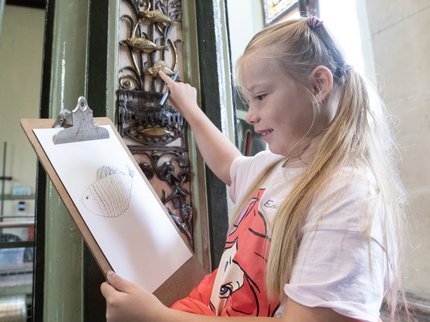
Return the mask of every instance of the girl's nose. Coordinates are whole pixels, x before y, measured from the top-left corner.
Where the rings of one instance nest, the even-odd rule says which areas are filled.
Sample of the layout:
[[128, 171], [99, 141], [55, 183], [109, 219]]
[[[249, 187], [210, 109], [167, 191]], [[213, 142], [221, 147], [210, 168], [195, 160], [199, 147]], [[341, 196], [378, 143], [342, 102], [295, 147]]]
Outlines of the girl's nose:
[[251, 125], [252, 125], [258, 122], [259, 120], [259, 118], [257, 114], [256, 114], [250, 104], [248, 110], [246, 117], [246, 122]]

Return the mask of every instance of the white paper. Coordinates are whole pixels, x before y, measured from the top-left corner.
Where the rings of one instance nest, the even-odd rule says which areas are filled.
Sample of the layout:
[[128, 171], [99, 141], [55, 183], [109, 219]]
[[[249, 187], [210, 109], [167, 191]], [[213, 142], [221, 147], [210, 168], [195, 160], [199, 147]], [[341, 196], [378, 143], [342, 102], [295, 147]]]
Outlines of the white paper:
[[53, 136], [62, 129], [33, 129], [50, 161], [86, 224], [115, 272], [126, 279], [142, 286], [152, 293], [193, 255], [165, 213], [163, 207], [155, 197], [114, 134], [110, 126], [104, 126], [109, 132], [110, 138], [106, 139], [54, 145]]

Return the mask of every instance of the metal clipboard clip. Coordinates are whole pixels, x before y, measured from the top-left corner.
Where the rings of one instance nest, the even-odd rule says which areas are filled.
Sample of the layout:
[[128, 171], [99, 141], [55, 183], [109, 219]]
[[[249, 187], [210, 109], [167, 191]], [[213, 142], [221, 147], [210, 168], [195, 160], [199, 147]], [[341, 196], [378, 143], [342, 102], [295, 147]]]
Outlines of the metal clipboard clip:
[[73, 111], [66, 110], [62, 110], [58, 116], [52, 127], [64, 127], [64, 129], [57, 133], [53, 138], [54, 144], [60, 144], [84, 141], [105, 139], [109, 138], [109, 133], [107, 129], [94, 125], [93, 118], [93, 112], [88, 106], [86, 98], [81, 96], [78, 99], [77, 105]]

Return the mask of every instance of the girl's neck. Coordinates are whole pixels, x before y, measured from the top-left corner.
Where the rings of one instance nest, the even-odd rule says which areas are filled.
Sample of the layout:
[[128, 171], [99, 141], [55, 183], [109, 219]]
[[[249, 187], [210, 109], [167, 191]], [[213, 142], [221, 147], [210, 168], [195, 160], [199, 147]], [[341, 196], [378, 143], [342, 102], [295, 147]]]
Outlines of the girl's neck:
[[294, 151], [290, 154], [285, 156], [285, 160], [282, 165], [285, 168], [298, 168], [305, 167], [310, 164], [315, 154], [316, 149], [321, 140], [322, 136], [321, 135], [314, 138], [304, 145], [302, 152], [296, 152]]

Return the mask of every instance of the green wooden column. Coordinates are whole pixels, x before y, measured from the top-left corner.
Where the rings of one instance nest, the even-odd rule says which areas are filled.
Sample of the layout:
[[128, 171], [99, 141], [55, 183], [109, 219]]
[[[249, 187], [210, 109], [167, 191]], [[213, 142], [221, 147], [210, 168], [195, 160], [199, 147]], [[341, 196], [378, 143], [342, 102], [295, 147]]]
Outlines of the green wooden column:
[[[44, 302], [43, 321], [50, 322], [54, 321], [73, 322], [84, 321], [83, 314], [83, 241], [75, 225], [52, 184], [48, 181], [46, 189], [45, 222]], [[88, 17], [89, 0], [51, 0], [49, 5], [54, 9], [52, 16], [53, 20], [53, 28], [51, 50], [51, 67], [50, 84], [43, 84], [49, 87], [50, 94], [49, 105], [49, 117], [56, 117], [62, 108], [73, 109], [76, 105], [79, 96], [86, 96], [86, 68]]]

